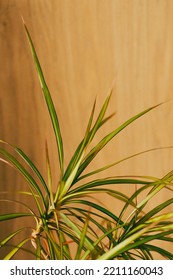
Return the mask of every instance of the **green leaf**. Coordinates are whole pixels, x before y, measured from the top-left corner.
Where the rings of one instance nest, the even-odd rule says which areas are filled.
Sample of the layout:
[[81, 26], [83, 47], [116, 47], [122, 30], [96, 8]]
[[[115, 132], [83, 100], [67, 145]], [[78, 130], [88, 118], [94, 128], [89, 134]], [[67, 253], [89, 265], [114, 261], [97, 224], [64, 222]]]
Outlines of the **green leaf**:
[[150, 211], [143, 216], [135, 225], [135, 227], [146, 222], [152, 217], [156, 214], [161, 211], [168, 206], [172, 204], [173, 204], [173, 198], [170, 199], [162, 203], [155, 207]]
[[49, 191], [47, 186], [41, 174], [37, 168], [34, 164], [27, 156], [22, 150], [16, 147], [15, 148], [15, 149], [21, 157], [25, 160], [29, 167], [33, 170], [36, 175], [40, 180], [40, 181], [42, 184], [47, 194], [49, 195]]
[[110, 218], [112, 218], [114, 221], [119, 222], [120, 225], [123, 225], [126, 227], [126, 224], [125, 226], [123, 222], [123, 221], [120, 220], [119, 217], [117, 217], [114, 213], [110, 211], [106, 208], [98, 204], [94, 203], [90, 201], [84, 200], [73, 200], [73, 203], [77, 203], [89, 206], [90, 207], [96, 209], [100, 212], [104, 214]]
[[[123, 253], [121, 252], [127, 251], [133, 249], [139, 249], [141, 244], [142, 244], [142, 245], [154, 240], [162, 240], [162, 237], [173, 233], [173, 230], [170, 231], [160, 232], [157, 234], [145, 236], [146, 235], [141, 235], [141, 238], [136, 240], [135, 241], [135, 242], [128, 244], [126, 247], [122, 248], [123, 249], [119, 251], [118, 254]], [[124, 240], [125, 242], [128, 238]], [[144, 230], [147, 228], [142, 229]]]
[[39, 179], [43, 186], [47, 194], [49, 194], [49, 191], [45, 182], [41, 174], [37, 168], [28, 156], [19, 148], [5, 141], [1, 140], [0, 139], [0, 143], [2, 143], [9, 146], [10, 147], [16, 152], [20, 155], [20, 156], [27, 164], [36, 175], [38, 179]]
[[108, 120], [103, 121], [103, 119], [105, 115], [112, 93], [112, 90], [111, 92], [106, 99], [101, 109], [97, 119], [93, 127], [89, 136], [89, 138], [88, 142], [90, 143], [94, 137], [96, 133], [101, 126], [105, 121], [106, 121]]
[[22, 229], [19, 229], [12, 233], [0, 242], [0, 248], [7, 244], [12, 238], [22, 231], [26, 229], [24, 228], [20, 228]]
[[92, 123], [95, 109], [96, 101], [95, 99], [89, 120], [88, 125], [86, 130], [84, 139], [83, 139], [77, 148], [73, 156], [70, 161], [66, 170], [63, 177], [63, 179], [65, 182], [70, 175], [73, 169], [74, 169], [82, 154], [84, 149], [86, 146]]
[[16, 158], [11, 155], [11, 154], [4, 150], [5, 149], [0, 148], [0, 153], [6, 157], [9, 163], [13, 165], [13, 167], [17, 169], [23, 176], [25, 179], [30, 185], [31, 186], [35, 189], [42, 200], [43, 203], [46, 208], [46, 204], [42, 193], [39, 187], [36, 182], [33, 178], [26, 170], [17, 160]]
[[46, 218], [42, 219], [44, 231], [46, 235], [46, 239], [47, 241], [50, 254], [50, 258], [51, 260], [56, 259], [60, 259], [60, 249], [59, 245], [54, 238], [51, 233], [51, 231], [48, 226], [48, 222], [49, 222]]
[[[94, 247], [96, 247], [100, 242], [111, 234], [116, 231], [120, 228], [123, 227], [119, 225], [117, 226], [116, 226], [105, 232], [104, 233], [103, 235], [97, 238], [93, 244]], [[90, 252], [88, 249], [84, 254], [81, 259], [83, 260], [87, 259], [87, 258], [90, 253]], [[114, 246], [117, 246], [117, 242], [113, 242]], [[106, 253], [105, 251], [104, 253], [100, 254], [102, 255]]]
[[103, 119], [107, 108], [112, 94], [112, 90], [110, 94], [108, 97], [107, 97], [101, 109], [98, 117], [92, 129], [91, 128], [92, 123], [95, 110], [96, 100], [95, 100], [91, 113], [87, 127], [84, 139], [81, 142], [75, 152], [68, 166], [64, 175], [63, 180], [66, 181], [68, 177], [69, 177], [71, 172], [75, 167], [75, 166], [81, 157], [82, 154], [84, 150], [91, 142], [95, 135], [97, 131], [113, 114], [104, 120]]
[[[118, 191], [112, 190], [113, 189], [104, 188], [100, 188], [96, 187], [98, 188], [90, 188], [87, 190], [81, 191], [74, 193], [69, 192], [68, 194], [61, 199], [61, 204], [63, 205], [73, 199], [80, 198], [81, 198], [87, 195], [104, 193], [109, 195], [120, 200], [124, 202], [128, 202], [129, 201], [129, 197]], [[130, 201], [129, 205], [136, 207], [136, 204], [131, 201]]]
[[65, 259], [70, 260], [71, 258], [71, 254], [68, 242], [66, 239], [66, 237], [64, 233], [64, 231], [63, 233], [60, 229], [58, 232], [59, 235], [60, 245], [61, 256], [60, 259], [63, 260], [65, 256]]
[[27, 27], [26, 26], [24, 22], [24, 27], [26, 32], [29, 43], [31, 49], [35, 64], [38, 74], [41, 86], [44, 96], [47, 106], [52, 123], [55, 135], [57, 146], [58, 150], [60, 167], [62, 175], [63, 175], [64, 154], [63, 149], [63, 143], [60, 128], [58, 118], [56, 112], [50, 93], [43, 74], [39, 60], [31, 37]]
[[133, 215], [137, 210], [139, 214], [148, 202], [149, 201], [159, 192], [164, 188], [165, 188], [167, 184], [171, 183], [173, 179], [173, 171], [170, 171], [169, 173], [160, 180], [159, 179], [157, 183], [157, 181], [153, 184], [154, 186], [141, 202], [138, 203], [135, 210], [133, 210], [129, 217]]
[[9, 252], [11, 253], [9, 253], [5, 256], [4, 260], [8, 260], [12, 259], [12, 257], [26, 244], [29, 240], [30, 242], [30, 238], [26, 238], [28, 239], [25, 239], [17, 245], [14, 249]]
[[81, 259], [80, 258], [80, 256], [82, 252], [84, 244], [85, 244], [85, 240], [87, 239], [88, 227], [89, 220], [88, 217], [87, 217], [84, 224], [81, 234], [80, 240], [78, 246], [75, 258], [77, 260]]
[[149, 251], [153, 251], [158, 253], [162, 256], [167, 258], [168, 259], [173, 260], [173, 254], [170, 252], [160, 247], [149, 244], [145, 244], [145, 246]]
[[[60, 215], [60, 216], [67, 226], [71, 228], [78, 239], [80, 239], [82, 234], [80, 230], [73, 221], [70, 220], [65, 214], [61, 212]], [[85, 246], [91, 250], [95, 249], [94, 248], [93, 246], [89, 241], [89, 240], [85, 238]]]
[[[121, 211], [119, 215], [119, 216], [121, 219], [124, 213], [125, 213], [127, 209], [133, 202], [133, 200], [135, 200], [139, 195], [141, 193], [147, 189], [148, 188], [152, 187], [152, 186], [156, 184], [152, 183], [154, 184], [150, 183], [152, 184], [148, 184], [141, 187], [136, 190], [135, 191], [129, 199], [125, 204]], [[135, 207], [137, 211], [138, 214], [138, 209]], [[129, 217], [132, 215], [131, 213]]]
[[[92, 232], [92, 234], [98, 241], [99, 235], [97, 235], [103, 232], [105, 235], [109, 240], [109, 241], [115, 245], [116, 245], [117, 242], [116, 241], [113, 237], [111, 233], [120, 227], [114, 227], [114, 228], [109, 234], [109, 229], [102, 224], [105, 224], [106, 222], [106, 226], [108, 224], [115, 224], [111, 219], [106, 217], [105, 215], [100, 213], [96, 213], [92, 207], [92, 210], [90, 211], [88, 216], [88, 210], [86, 210], [81, 208], [73, 207], [71, 211], [71, 208], [68, 208], [68, 210], [71, 215], [71, 217], [75, 217], [74, 216], [80, 220], [80, 222], [85, 223], [85, 222], [87, 218], [88, 224], [88, 233], [90, 229], [90, 235]], [[78, 211], [76, 212], [83, 215], [82, 216], [78, 216], [74, 211]], [[90, 227], [89, 225], [90, 222]]]
[[162, 147], [149, 149], [144, 151], [140, 152], [137, 153], [124, 158], [113, 163], [102, 167], [98, 169], [83, 175], [84, 176], [80, 176], [76, 181], [76, 182], [85, 178], [89, 176], [91, 176], [95, 174], [99, 173], [108, 169], [125, 161], [135, 157], [149, 152], [161, 150], [166, 149], [172, 149], [173, 147], [173, 146], [169, 146], [167, 147]]
[[125, 122], [119, 127], [112, 132], [107, 135], [91, 150], [87, 155], [83, 161], [83, 162], [79, 168], [79, 169], [74, 180], [75, 183], [76, 181], [79, 176], [95, 157], [103, 148], [107, 143], [111, 140], [124, 129], [133, 122], [142, 116], [160, 105], [162, 104], [158, 104], [158, 105], [151, 107], [136, 115]]
[[94, 180], [92, 181], [82, 185], [78, 187], [73, 190], [71, 190], [68, 194], [76, 193], [84, 191], [89, 189], [95, 187], [103, 185], [111, 185], [128, 184], [132, 185], [139, 184], [143, 184], [141, 185], [147, 184], [151, 184], [151, 182], [146, 181], [142, 180], [127, 178], [103, 178], [105, 179], [100, 179]]
[[6, 214], [0, 215], [0, 223], [2, 221], [6, 221], [11, 219], [22, 218], [20, 217], [34, 216], [32, 214], [28, 213], [8, 213], [10, 214]]
[[[163, 215], [154, 216], [153, 218], [149, 219], [146, 220], [145, 223], [134, 224], [134, 225], [133, 229], [131, 226], [129, 227], [130, 229], [129, 233], [123, 234], [123, 236], [121, 238], [123, 237], [123, 239], [127, 238], [128, 236], [133, 234], [133, 233], [138, 231], [143, 228], [145, 228], [147, 224], [151, 224], [158, 223], [158, 225], [157, 226], [152, 228], [151, 231], [162, 231], [170, 229], [173, 229], [173, 225], [171, 221], [168, 219], [173, 218], [173, 212], [169, 212], [171, 213], [161, 214]], [[167, 222], [169, 221], [169, 225], [164, 226], [164, 223], [163, 223], [166, 219]], [[132, 225], [131, 221], [129, 224], [130, 225]]]
[[137, 246], [135, 241], [135, 246], [133, 242], [145, 233], [151, 228], [151, 224], [150, 226], [146, 226], [145, 228], [141, 230], [136, 233], [135, 233], [121, 242], [113, 248], [105, 253], [97, 259], [100, 260], [107, 260], [115, 258], [117, 255], [123, 252], [129, 250], [132, 246], [132, 248]]
[[37, 238], [36, 241], [36, 258], [37, 260], [41, 260], [41, 249], [40, 238]]
[[51, 208], [52, 206], [54, 210], [54, 199], [53, 194], [52, 181], [52, 177], [51, 166], [49, 156], [49, 154], [47, 142], [46, 143], [46, 161], [47, 169], [48, 183], [49, 189], [50, 199], [49, 203], [51, 203]]

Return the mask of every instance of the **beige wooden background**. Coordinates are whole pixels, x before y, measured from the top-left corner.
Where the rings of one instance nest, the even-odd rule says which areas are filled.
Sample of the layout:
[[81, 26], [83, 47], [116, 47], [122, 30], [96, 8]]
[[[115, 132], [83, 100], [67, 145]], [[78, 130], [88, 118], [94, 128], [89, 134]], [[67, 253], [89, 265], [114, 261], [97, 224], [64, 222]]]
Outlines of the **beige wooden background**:
[[[23, 16], [31, 33], [50, 89], [57, 109], [65, 144], [65, 158], [66, 164], [83, 135], [95, 96], [97, 96], [97, 112], [114, 83], [114, 90], [112, 99], [109, 109], [110, 113], [116, 111], [116, 115], [97, 137], [97, 142], [104, 132], [108, 133], [128, 118], [148, 107], [164, 101], [170, 101], [151, 112], [126, 129], [110, 144], [105, 149], [94, 162], [93, 167], [100, 168], [103, 164], [110, 163], [129, 155], [149, 148], [173, 145], [173, 134], [172, 130], [173, 118], [172, 102], [173, 90], [173, 0], [167, 0], [8, 0], [0, 0], [0, 138], [21, 147], [32, 159], [45, 175], [45, 140], [49, 140], [49, 145], [54, 173], [54, 183], [58, 180], [58, 166], [56, 162], [57, 158], [52, 130], [27, 42], [20, 15]], [[173, 150], [165, 150], [143, 155], [111, 169], [111, 174], [151, 175], [161, 177], [173, 168]], [[12, 190], [27, 189], [22, 179], [15, 171], [0, 162], [0, 190]], [[4, 234], [17, 226], [15, 222], [0, 227], [0, 240]], [[1, 213], [14, 208], [10, 203], [1, 204]], [[161, 195], [157, 195], [158, 203], [164, 200], [168, 195], [165, 190]], [[129, 194], [131, 190], [126, 187], [124, 191]], [[120, 209], [116, 202], [116, 212]], [[16, 204], [16, 210], [20, 210], [20, 206]], [[108, 172], [102, 175], [107, 176]]]

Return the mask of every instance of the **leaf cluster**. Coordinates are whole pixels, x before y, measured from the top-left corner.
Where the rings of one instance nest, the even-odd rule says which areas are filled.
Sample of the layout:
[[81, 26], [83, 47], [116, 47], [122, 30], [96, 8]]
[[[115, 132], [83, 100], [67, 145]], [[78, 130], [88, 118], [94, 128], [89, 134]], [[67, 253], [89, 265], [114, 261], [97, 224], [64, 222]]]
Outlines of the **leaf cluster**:
[[[55, 191], [53, 187], [51, 167], [49, 156], [48, 143], [45, 148], [48, 179], [46, 181], [36, 166], [28, 156], [19, 148], [1, 140], [0, 152], [1, 156], [0, 160], [6, 163], [18, 171], [28, 184], [28, 192], [19, 192], [24, 202], [24, 197], [28, 196], [34, 200], [36, 211], [23, 202], [16, 202], [25, 206], [26, 211], [4, 214], [0, 214], [0, 222], [16, 219], [25, 218], [27, 223], [27, 217], [34, 218], [35, 228], [29, 228], [29, 236], [26, 232], [27, 226], [13, 232], [0, 242], [0, 249], [6, 246], [10, 249], [3, 259], [12, 259], [21, 250], [25, 250], [29, 254], [34, 255], [36, 259], [57, 260], [64, 260], [79, 259], [83, 260], [94, 259], [104, 260], [113, 259], [123, 259], [127, 260], [140, 259], [146, 260], [153, 259], [153, 251], [166, 259], [173, 259], [173, 253], [152, 242], [157, 240], [163, 243], [173, 243], [173, 222], [172, 224], [173, 213], [166, 210], [168, 206], [173, 205], [173, 197], [157, 205], [156, 201], [151, 211], [145, 210], [148, 203], [160, 192], [165, 188], [172, 193], [173, 170], [160, 179], [147, 176], [120, 176], [115, 176], [104, 178], [99, 177], [93, 180], [92, 175], [100, 173], [124, 161], [156, 149], [146, 150], [87, 173], [86, 168], [106, 145], [123, 130], [132, 123], [159, 105], [151, 107], [130, 118], [121, 125], [106, 135], [92, 149], [90, 145], [99, 129], [115, 114], [106, 115], [112, 92], [107, 97], [95, 121], [94, 117], [96, 105], [96, 99], [94, 102], [84, 136], [66, 167], [64, 165], [64, 149], [60, 126], [56, 110], [42, 71], [38, 57], [29, 32], [24, 22], [24, 26], [40, 82], [43, 94], [52, 124], [56, 141], [59, 162], [60, 178]], [[128, 196], [121, 191], [121, 184], [134, 190], [132, 195]], [[18, 241], [18, 244], [13, 245], [13, 239], [21, 235], [26, 237]], [[115, 206], [114, 211], [109, 209], [108, 203], [111, 198]], [[100, 202], [97, 198], [100, 194], [104, 194], [106, 203]], [[122, 202], [122, 209], [116, 209], [117, 200]], [[33, 247], [29, 250], [24, 246], [30, 242]], [[143, 197], [138, 203], [139, 197]]]

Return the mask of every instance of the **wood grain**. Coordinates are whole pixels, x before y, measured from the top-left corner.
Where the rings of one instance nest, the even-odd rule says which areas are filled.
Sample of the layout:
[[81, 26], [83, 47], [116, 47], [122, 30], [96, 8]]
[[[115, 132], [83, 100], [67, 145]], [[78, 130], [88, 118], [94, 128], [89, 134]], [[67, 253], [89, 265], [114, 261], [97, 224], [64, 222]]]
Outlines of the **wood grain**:
[[[97, 97], [97, 111], [114, 83], [114, 91], [110, 108], [110, 112], [116, 111], [116, 117], [106, 126], [96, 139], [97, 142], [104, 134], [109, 132], [128, 118], [146, 108], [164, 101], [168, 101], [132, 125], [105, 148], [105, 152], [101, 153], [89, 169], [96, 168], [137, 152], [155, 147], [168, 146], [173, 144], [172, 138], [173, 134], [172, 130], [173, 114], [172, 108], [173, 82], [172, 76], [173, 70], [173, 0], [154, 0], [150, 1], [126, 0], [121, 1], [117, 0], [36, 0], [13, 0], [9, 1], [0, 0], [0, 63], [1, 67], [0, 76], [0, 138], [21, 147], [33, 160], [46, 177], [45, 162], [45, 141], [48, 139], [55, 185], [59, 177], [59, 168], [57, 164], [57, 155], [55, 151], [55, 142], [44, 102], [22, 24], [20, 15], [22, 14], [32, 35], [43, 69], [48, 84], [58, 111], [65, 148], [65, 160], [66, 164], [84, 133], [91, 107], [96, 95]], [[114, 174], [134, 174], [149, 175], [161, 177], [172, 169], [173, 161], [173, 150], [164, 150], [144, 155], [122, 164], [111, 170]], [[0, 189], [10, 191], [27, 187], [18, 174], [0, 162]], [[16, 228], [16, 223], [10, 223], [8, 228], [1, 228], [2, 237], [11, 227]], [[165, 190], [158, 197], [158, 203], [169, 196]], [[10, 206], [1, 206], [1, 211], [8, 210]], [[123, 189], [127, 194], [133, 190]], [[20, 205], [16, 204], [16, 209], [20, 209]], [[110, 172], [102, 174], [108, 176]]]

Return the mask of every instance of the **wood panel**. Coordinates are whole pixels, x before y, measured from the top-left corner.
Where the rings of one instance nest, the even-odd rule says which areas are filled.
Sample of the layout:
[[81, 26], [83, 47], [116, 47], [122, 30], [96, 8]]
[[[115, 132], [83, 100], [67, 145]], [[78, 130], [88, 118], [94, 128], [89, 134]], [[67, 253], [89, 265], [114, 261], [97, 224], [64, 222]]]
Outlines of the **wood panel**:
[[[34, 66], [32, 60], [20, 16], [22, 14], [30, 30], [50, 89], [57, 109], [65, 145], [65, 160], [66, 164], [84, 133], [91, 106], [96, 95], [97, 97], [97, 111], [114, 83], [114, 91], [110, 108], [110, 112], [117, 112], [116, 116], [100, 133], [96, 140], [133, 115], [150, 106], [166, 101], [168, 102], [156, 109], [148, 115], [139, 120], [120, 135], [97, 158], [91, 168], [98, 167], [137, 152], [155, 147], [172, 145], [172, 130], [173, 114], [172, 107], [173, 81], [172, 77], [173, 69], [173, 1], [169, 0], [130, 0], [48, 0], [10, 0], [0, 0], [0, 63], [1, 67], [0, 76], [0, 138], [21, 147], [34, 161], [45, 176], [45, 139], [49, 142], [55, 186], [59, 176], [59, 172], [55, 150], [55, 142]], [[141, 156], [111, 169], [114, 174], [134, 174], [149, 175], [161, 177], [172, 168], [173, 162], [172, 150], [165, 150]], [[10, 168], [0, 162], [0, 186], [1, 190], [27, 189], [22, 179]], [[0, 229], [2, 235], [12, 227], [16, 227], [15, 222], [8, 227]], [[168, 194], [165, 190], [158, 198], [158, 202], [166, 198]], [[21, 209], [17, 203], [15, 209]], [[128, 193], [132, 190], [123, 189]], [[102, 175], [109, 176], [109, 172]], [[1, 207], [1, 211], [6, 210]]]

